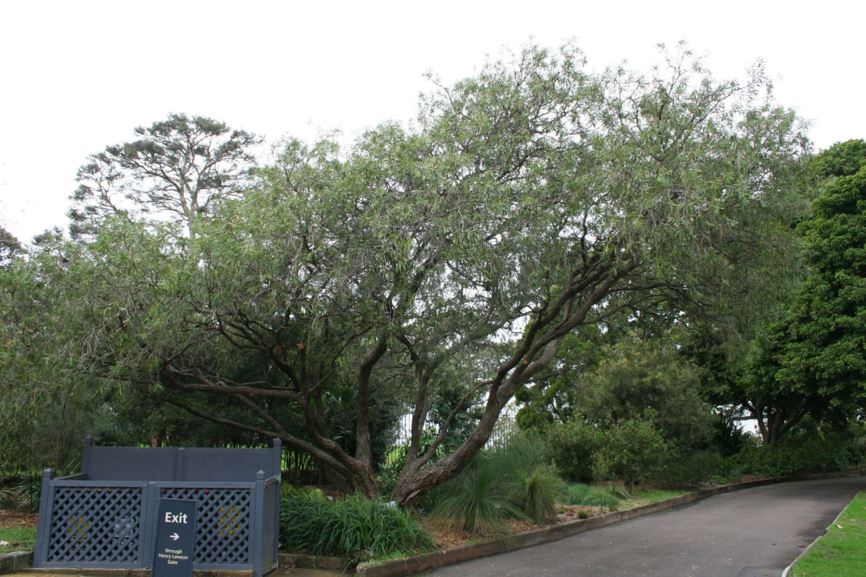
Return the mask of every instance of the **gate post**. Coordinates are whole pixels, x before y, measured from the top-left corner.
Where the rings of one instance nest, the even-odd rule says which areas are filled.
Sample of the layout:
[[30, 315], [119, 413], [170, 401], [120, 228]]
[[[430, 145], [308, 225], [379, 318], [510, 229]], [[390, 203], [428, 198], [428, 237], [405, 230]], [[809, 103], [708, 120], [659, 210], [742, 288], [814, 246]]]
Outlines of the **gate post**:
[[43, 473], [40, 494], [39, 521], [37, 529], [37, 539], [34, 554], [34, 562], [45, 562], [47, 558], [51, 527], [51, 515], [53, 507], [53, 498], [54, 490], [52, 481], [53, 477], [53, 470], [50, 468], [46, 468]]
[[153, 566], [153, 556], [155, 548], [157, 518], [160, 498], [160, 488], [155, 481], [150, 481], [145, 485], [144, 489], [140, 535], [140, 554], [141, 566], [144, 568]]
[[253, 571], [254, 577], [262, 577], [263, 572], [262, 553], [264, 530], [264, 499], [265, 495], [264, 474], [264, 470], [259, 470], [256, 475], [255, 489], [254, 494], [254, 516], [253, 539]]
[[276, 475], [277, 477], [281, 477], [282, 455], [282, 442], [279, 437], [275, 437], [273, 441], [273, 445], [274, 461], [272, 475]]
[[91, 456], [94, 443], [94, 439], [89, 433], [83, 440], [82, 473], [90, 476], [91, 471]]

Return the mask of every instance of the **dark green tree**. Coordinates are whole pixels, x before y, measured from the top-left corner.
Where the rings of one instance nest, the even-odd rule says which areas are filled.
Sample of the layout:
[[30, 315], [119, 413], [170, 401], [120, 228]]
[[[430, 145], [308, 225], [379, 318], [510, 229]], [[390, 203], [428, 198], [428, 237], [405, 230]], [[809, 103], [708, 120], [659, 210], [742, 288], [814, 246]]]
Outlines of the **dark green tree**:
[[743, 387], [749, 412], [757, 420], [765, 443], [775, 443], [807, 416], [842, 424], [862, 410], [866, 381], [866, 141], [854, 140], [835, 145], [815, 158], [814, 167], [821, 180], [814, 203], [814, 215], [800, 225], [809, 271], [785, 318], [770, 325], [765, 334], [755, 345]]
[[789, 327], [783, 368], [778, 377], [781, 381], [805, 383], [827, 401], [828, 409], [850, 415], [862, 398], [866, 384], [866, 141], [850, 141], [835, 146], [818, 157], [820, 168], [826, 170], [831, 166], [828, 178], [821, 186], [815, 202], [815, 215], [800, 226], [805, 240], [810, 273], [804, 284], [803, 291], [792, 312], [792, 320]]

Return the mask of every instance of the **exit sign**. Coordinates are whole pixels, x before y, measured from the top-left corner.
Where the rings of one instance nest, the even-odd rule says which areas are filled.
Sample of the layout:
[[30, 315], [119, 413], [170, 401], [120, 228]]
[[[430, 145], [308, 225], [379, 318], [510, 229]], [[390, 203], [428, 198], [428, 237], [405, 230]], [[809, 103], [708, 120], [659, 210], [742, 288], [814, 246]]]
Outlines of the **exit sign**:
[[160, 499], [159, 512], [156, 527], [156, 546], [154, 554], [152, 577], [191, 577], [194, 558], [197, 503], [191, 500], [165, 499]]

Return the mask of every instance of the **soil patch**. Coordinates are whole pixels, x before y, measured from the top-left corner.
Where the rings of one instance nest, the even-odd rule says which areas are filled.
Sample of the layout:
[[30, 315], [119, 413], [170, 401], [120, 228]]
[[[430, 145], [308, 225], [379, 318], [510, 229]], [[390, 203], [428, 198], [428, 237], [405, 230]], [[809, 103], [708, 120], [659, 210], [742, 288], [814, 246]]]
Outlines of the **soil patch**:
[[[476, 533], [472, 534], [454, 527], [450, 524], [434, 518], [425, 517], [419, 520], [422, 527], [432, 538], [437, 549], [446, 550], [496, 537], [501, 537], [504, 533]], [[562, 505], [558, 507], [557, 521], [549, 525], [541, 525], [530, 521], [514, 519], [506, 519], [504, 535], [518, 535], [534, 531], [547, 526], [553, 526], [587, 518], [596, 517], [608, 512], [608, 508], [592, 506], [568, 505]]]
[[33, 512], [14, 510], [8, 510], [0, 509], [0, 528], [23, 527], [30, 527], [34, 528], [37, 526], [38, 514]]

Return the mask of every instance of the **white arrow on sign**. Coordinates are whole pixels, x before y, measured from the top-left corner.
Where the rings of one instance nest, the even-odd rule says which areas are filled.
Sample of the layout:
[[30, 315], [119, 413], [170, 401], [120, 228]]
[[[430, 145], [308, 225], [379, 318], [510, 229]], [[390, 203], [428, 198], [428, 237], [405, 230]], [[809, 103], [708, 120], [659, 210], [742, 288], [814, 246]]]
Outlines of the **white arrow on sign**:
[[178, 540], [180, 536], [175, 532], [176, 533], [172, 533], [169, 537], [174, 541]]

